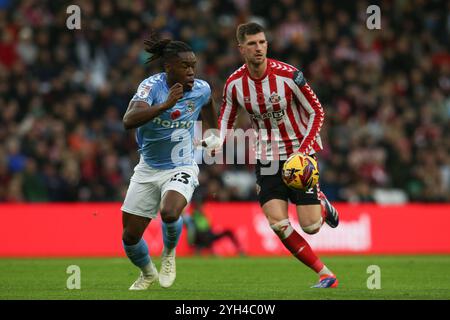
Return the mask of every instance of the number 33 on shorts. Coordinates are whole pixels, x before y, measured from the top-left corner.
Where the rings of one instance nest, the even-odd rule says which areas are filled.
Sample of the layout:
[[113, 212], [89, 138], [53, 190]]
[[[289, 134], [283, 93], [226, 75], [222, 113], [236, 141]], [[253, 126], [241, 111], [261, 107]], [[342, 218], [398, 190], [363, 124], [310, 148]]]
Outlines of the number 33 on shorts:
[[188, 184], [190, 182], [191, 176], [190, 174], [184, 172], [180, 172], [176, 174], [170, 179], [170, 182], [176, 181], [180, 182], [184, 184]]
[[190, 202], [193, 193], [195, 189], [198, 185], [198, 180], [195, 173], [189, 173], [182, 171], [175, 173], [166, 184], [163, 188], [163, 192], [169, 189], [177, 191], [183, 195], [186, 198], [187, 202]]

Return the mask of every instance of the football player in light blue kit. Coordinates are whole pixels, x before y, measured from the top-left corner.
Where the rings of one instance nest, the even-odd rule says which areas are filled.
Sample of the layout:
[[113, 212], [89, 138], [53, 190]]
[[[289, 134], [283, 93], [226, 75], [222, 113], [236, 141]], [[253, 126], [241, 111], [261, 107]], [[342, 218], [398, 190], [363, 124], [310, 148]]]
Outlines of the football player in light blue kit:
[[[151, 55], [148, 62], [161, 59], [165, 72], [153, 75], [141, 82], [124, 115], [123, 122], [126, 129], [136, 128], [136, 138], [140, 154], [140, 162], [135, 168], [122, 208], [123, 237], [122, 235], [124, 250], [132, 263], [141, 269], [140, 277], [131, 285], [130, 290], [145, 290], [158, 279], [161, 286], [166, 288], [172, 285], [176, 277], [175, 250], [183, 225], [181, 213], [191, 199], [194, 190], [198, 185], [198, 167], [193, 158], [193, 138], [194, 124], [201, 112], [203, 122], [210, 128], [217, 128], [217, 112], [211, 96], [211, 91], [207, 82], [194, 78], [196, 58], [191, 48], [185, 43], [166, 39], [160, 40], [154, 35], [150, 39], [145, 41], [146, 49]], [[143, 238], [143, 234], [151, 219], [155, 219], [159, 210], [161, 215], [164, 246], [159, 273], [151, 260], [146, 242]], [[214, 135], [201, 142], [204, 147], [216, 148], [219, 139]]]

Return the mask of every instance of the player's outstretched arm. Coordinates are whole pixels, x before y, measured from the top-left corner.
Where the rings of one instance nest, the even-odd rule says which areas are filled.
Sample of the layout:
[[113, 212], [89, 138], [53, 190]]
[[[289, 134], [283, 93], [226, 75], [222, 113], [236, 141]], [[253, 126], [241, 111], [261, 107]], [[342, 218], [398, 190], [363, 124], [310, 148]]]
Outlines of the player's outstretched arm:
[[125, 114], [123, 118], [123, 122], [124, 128], [128, 130], [136, 128], [146, 123], [154, 118], [160, 114], [164, 111], [164, 104], [156, 105], [149, 108], [149, 106], [146, 102], [138, 101], [131, 101]]
[[[204, 122], [203, 129], [204, 132], [209, 129], [218, 129], [218, 117], [216, 108], [214, 100], [213, 101], [212, 96], [202, 109], [202, 118]], [[201, 146], [205, 148], [213, 155], [221, 148], [222, 142], [218, 136], [218, 132], [210, 135], [205, 139], [201, 141]]]
[[211, 129], [218, 129], [218, 117], [216, 108], [214, 100], [211, 97], [208, 102], [204, 105], [201, 111], [201, 114], [203, 122], [203, 126], [204, 130]]
[[125, 129], [131, 129], [136, 128], [150, 121], [154, 118], [159, 115], [166, 110], [172, 108], [176, 103], [183, 95], [183, 87], [180, 83], [176, 83], [175, 85], [170, 88], [167, 100], [163, 103], [156, 105], [149, 106], [147, 102], [136, 100], [131, 101], [123, 118], [123, 124]]

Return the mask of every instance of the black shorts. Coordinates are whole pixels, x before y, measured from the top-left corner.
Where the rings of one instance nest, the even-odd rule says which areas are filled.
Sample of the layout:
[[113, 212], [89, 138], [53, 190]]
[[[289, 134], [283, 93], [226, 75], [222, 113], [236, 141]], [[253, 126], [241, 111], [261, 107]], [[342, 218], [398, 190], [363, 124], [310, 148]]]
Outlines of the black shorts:
[[281, 174], [282, 168], [285, 161], [277, 161], [279, 164], [275, 174], [262, 174], [261, 169], [267, 168], [271, 166], [273, 161], [266, 163], [268, 164], [261, 163], [258, 159], [256, 166], [257, 192], [258, 200], [261, 206], [270, 200], [277, 199], [287, 201], [289, 200], [296, 205], [311, 205], [320, 204], [320, 200], [318, 198], [319, 184], [310, 189], [304, 191], [300, 191], [289, 188], [283, 181]]

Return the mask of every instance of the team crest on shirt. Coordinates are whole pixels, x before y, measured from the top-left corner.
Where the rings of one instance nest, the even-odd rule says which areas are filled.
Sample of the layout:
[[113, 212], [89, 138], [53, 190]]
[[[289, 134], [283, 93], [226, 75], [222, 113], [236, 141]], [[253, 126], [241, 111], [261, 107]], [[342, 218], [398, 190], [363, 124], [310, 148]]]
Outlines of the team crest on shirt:
[[275, 92], [273, 92], [269, 98], [269, 102], [273, 104], [275, 104], [279, 103], [281, 99], [279, 95]]
[[189, 100], [186, 105], [187, 105], [187, 111], [192, 114], [194, 112], [195, 108], [195, 103], [193, 101]]
[[250, 103], [251, 102], [251, 98], [249, 96], [245, 96], [244, 99], [244, 103]]

